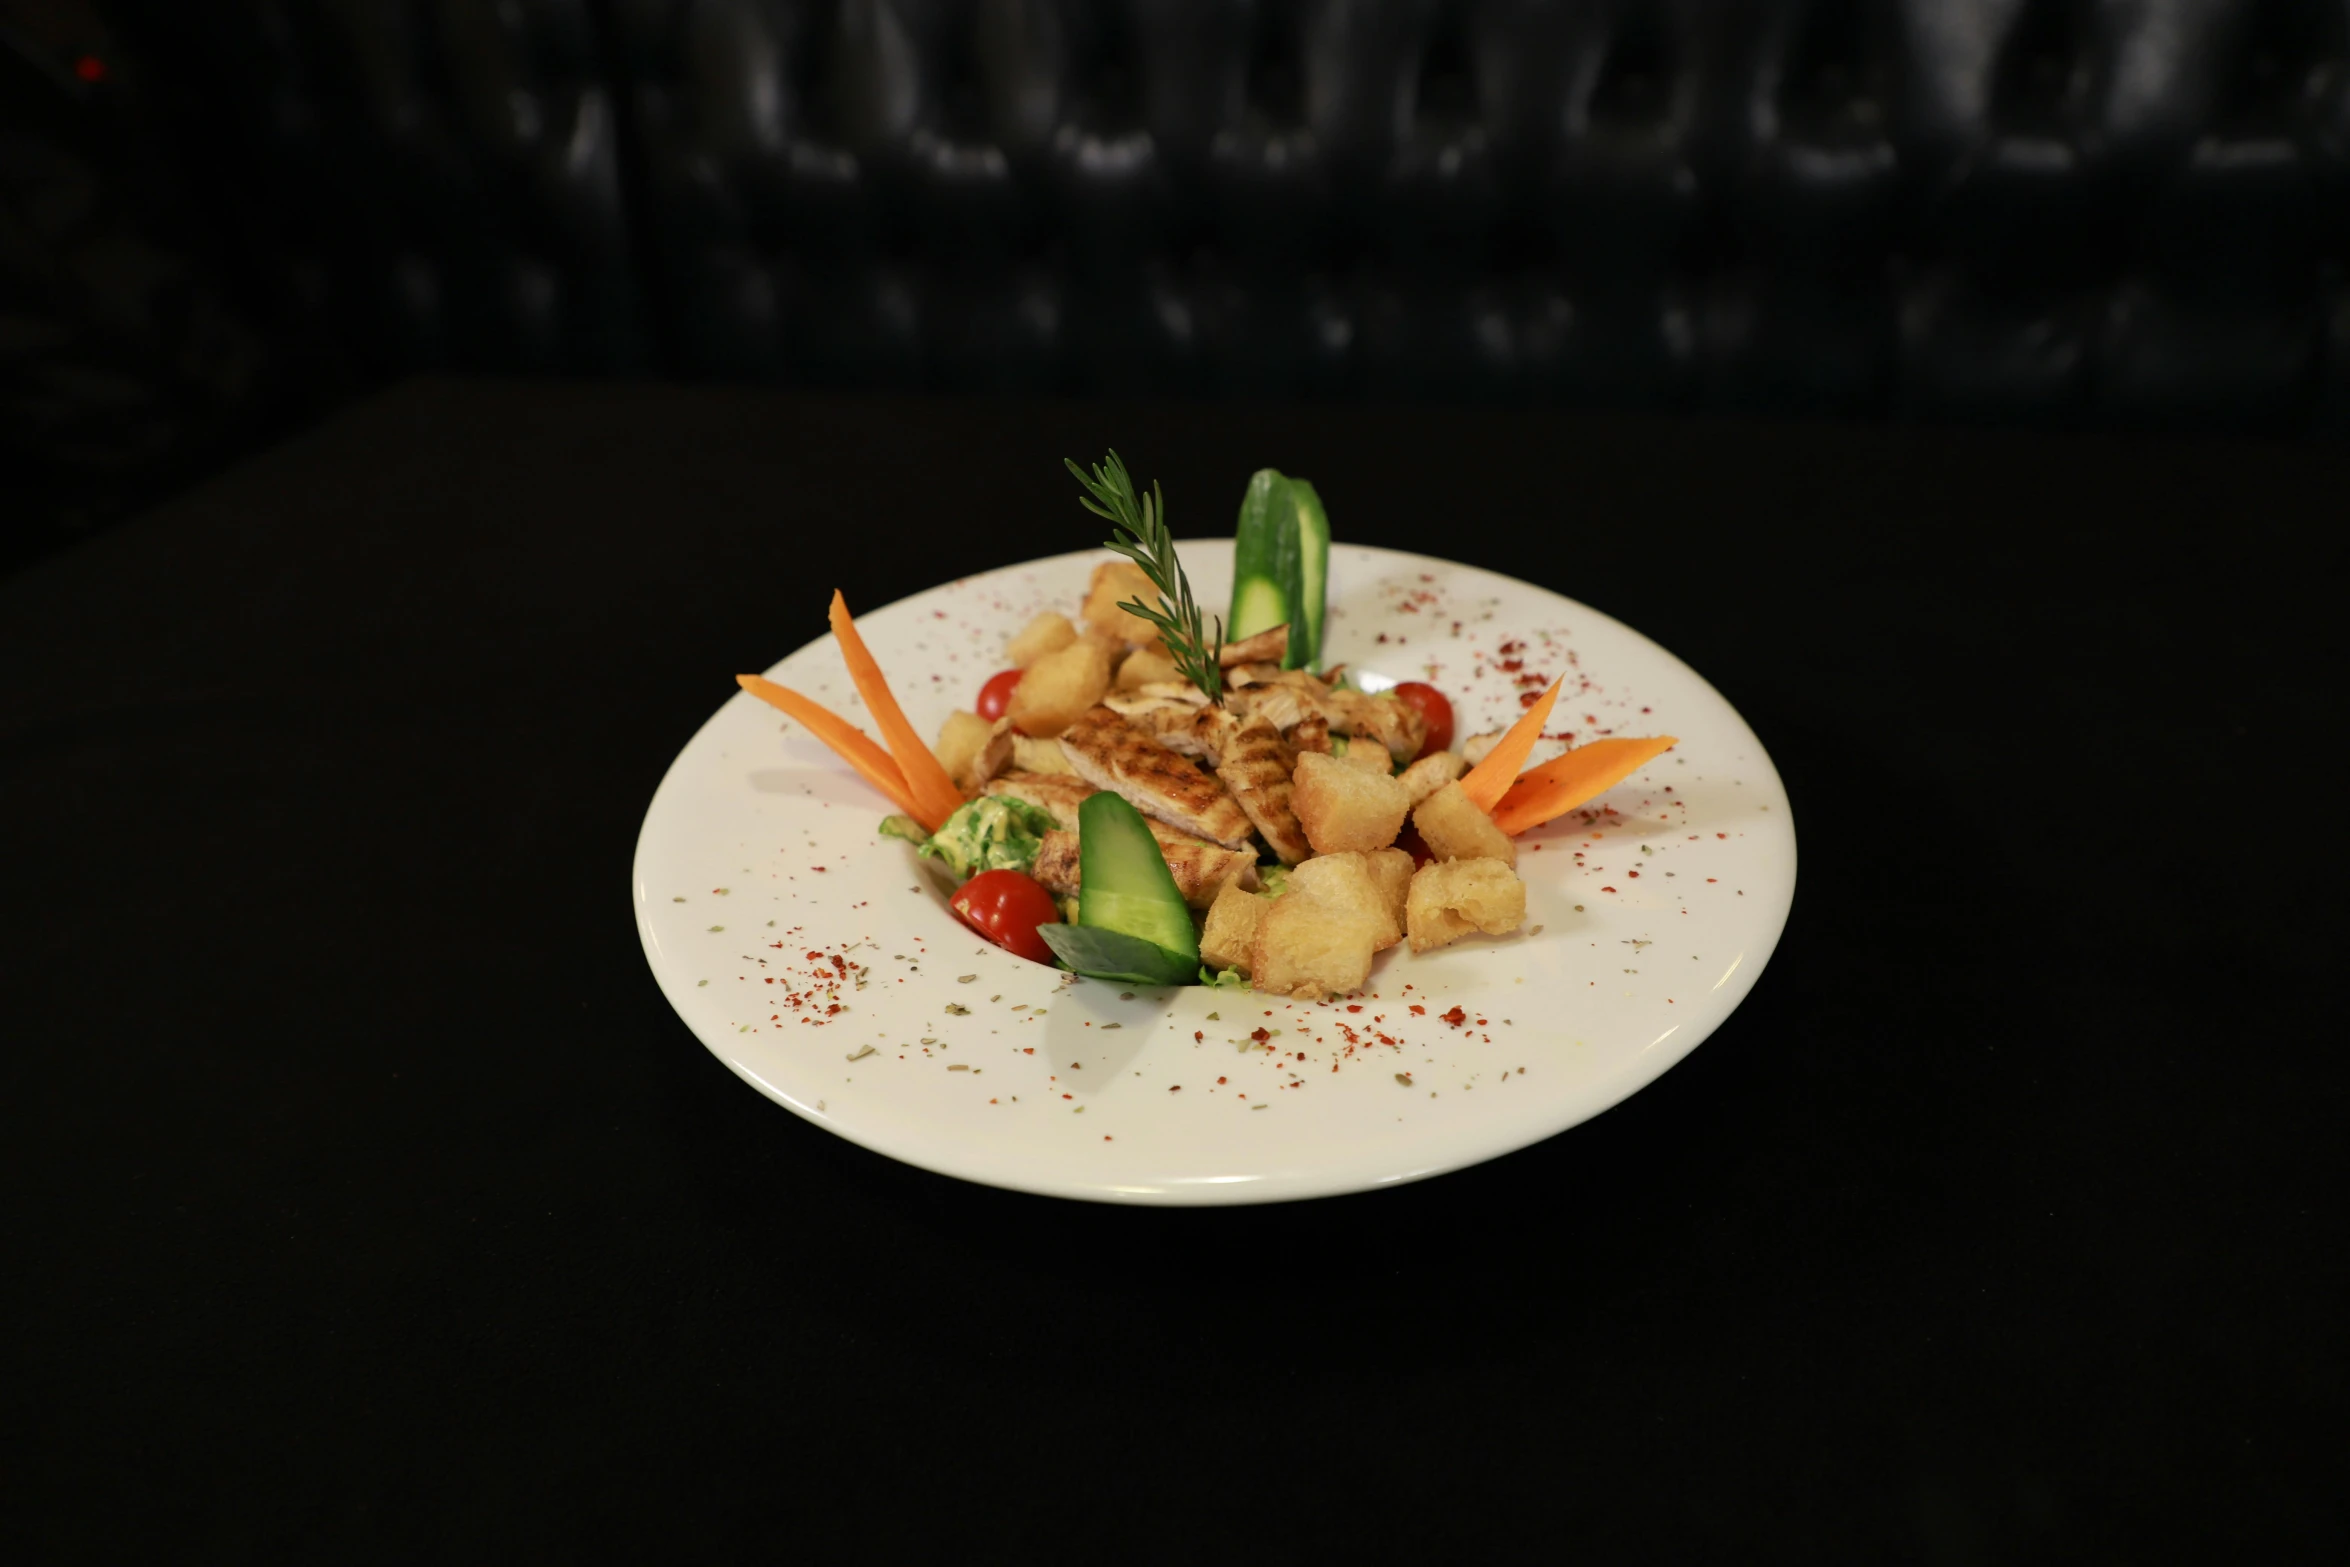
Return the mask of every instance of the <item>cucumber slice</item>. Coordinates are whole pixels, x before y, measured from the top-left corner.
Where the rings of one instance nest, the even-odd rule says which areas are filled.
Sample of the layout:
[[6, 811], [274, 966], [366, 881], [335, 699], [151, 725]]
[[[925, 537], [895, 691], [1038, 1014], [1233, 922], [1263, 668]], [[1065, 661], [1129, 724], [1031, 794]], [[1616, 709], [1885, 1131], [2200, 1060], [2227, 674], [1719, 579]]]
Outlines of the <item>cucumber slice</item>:
[[1276, 470], [1264, 469], [1251, 476], [1236, 523], [1233, 597], [1225, 635], [1234, 642], [1289, 621], [1289, 602], [1283, 567], [1284, 541], [1293, 537], [1295, 507], [1288, 497], [1286, 481]]
[[1160, 848], [1134, 805], [1107, 789], [1086, 798], [1079, 810], [1082, 927], [1132, 936], [1182, 958], [1192, 969], [1198, 966], [1197, 934], [1189, 910], [1177, 888]]
[[1314, 668], [1320, 661], [1323, 639], [1330, 531], [1326, 513], [1312, 484], [1292, 477], [1285, 482], [1295, 519], [1288, 563], [1295, 589], [1290, 600], [1291, 616], [1286, 668]]
[[1264, 468], [1251, 477], [1236, 525], [1234, 591], [1226, 635], [1234, 641], [1285, 623], [1290, 627], [1284, 668], [1312, 668], [1320, 659], [1324, 623], [1330, 531], [1326, 513], [1311, 483]]
[[1077, 973], [1094, 978], [1157, 986], [1193, 984], [1200, 969], [1196, 954], [1189, 958], [1137, 936], [1099, 928], [1055, 924], [1036, 927], [1056, 955]]

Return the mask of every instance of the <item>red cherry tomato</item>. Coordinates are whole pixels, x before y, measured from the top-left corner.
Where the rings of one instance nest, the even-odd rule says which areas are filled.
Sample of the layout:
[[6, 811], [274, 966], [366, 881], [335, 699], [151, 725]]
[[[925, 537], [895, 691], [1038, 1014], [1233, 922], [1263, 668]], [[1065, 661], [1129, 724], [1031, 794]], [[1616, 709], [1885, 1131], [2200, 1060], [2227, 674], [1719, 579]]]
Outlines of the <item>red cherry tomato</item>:
[[1427, 724], [1427, 735], [1422, 748], [1422, 754], [1431, 754], [1449, 749], [1453, 735], [1453, 713], [1448, 699], [1433, 686], [1419, 682], [1406, 682], [1393, 688], [1397, 699], [1417, 711]]
[[998, 673], [982, 685], [975, 707], [978, 716], [991, 722], [1005, 716], [1012, 694], [1024, 671], [1013, 669]]
[[1050, 894], [1034, 879], [1016, 870], [996, 869], [974, 876], [952, 896], [952, 907], [963, 920], [999, 946], [1029, 960], [1048, 965], [1053, 962], [1053, 952], [1038, 933], [1037, 926], [1061, 922], [1059, 912]]

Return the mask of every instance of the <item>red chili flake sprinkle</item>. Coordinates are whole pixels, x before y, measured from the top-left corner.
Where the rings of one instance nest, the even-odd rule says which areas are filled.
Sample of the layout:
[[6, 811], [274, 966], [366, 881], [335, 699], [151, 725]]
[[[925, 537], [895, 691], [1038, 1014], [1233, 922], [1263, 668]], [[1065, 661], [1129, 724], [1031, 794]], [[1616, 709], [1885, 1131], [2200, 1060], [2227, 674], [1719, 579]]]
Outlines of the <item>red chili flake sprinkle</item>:
[[834, 1015], [842, 1010], [842, 1006], [837, 1003], [829, 1005], [826, 1009], [826, 1016]]
[[1228, 1081], [1227, 1077], [1219, 1076], [1216, 1081], [1220, 1085], [1226, 1084]]
[[1065, 1100], [1073, 1098], [1073, 1095], [1065, 1092], [1062, 1096]]
[[1411, 1004], [1408, 1009], [1413, 1015], [1422, 1016], [1426, 1015], [1426, 1010], [1425, 1006], [1418, 1004]]
[[1194, 1039], [1196, 1043], [1204, 1041], [1204, 1031], [1195, 1031]]
[[1024, 1053], [1034, 1055], [1034, 1047], [1023, 1047]]
[[1531, 708], [1539, 698], [1539, 692], [1533, 691], [1528, 691], [1520, 694], [1518, 699], [1522, 708]]
[[831, 961], [836, 973], [846, 976], [848, 967], [843, 956], [836, 954], [832, 956]]
[[1709, 884], [1716, 883], [1718, 882], [1718, 878], [1708, 877], [1706, 879]]
[[1179, 1092], [1181, 1088], [1181, 1085], [1170, 1085], [1169, 1092]]
[[1347, 1012], [1360, 1014], [1364, 1009], [1363, 1006], [1359, 1004], [1350, 1004], [1347, 1008]]
[[1716, 837], [1719, 839], [1726, 839], [1728, 835], [1724, 832], [1717, 832]]
[[1618, 890], [1611, 886], [1603, 886], [1600, 890], [1607, 893], [1614, 893]]
[[1270, 1037], [1269, 1031], [1260, 1026], [1253, 1031], [1249, 1037], [1254, 1041], [1260, 1044], [1267, 1042]]
[[1103, 1140], [1108, 1141], [1113, 1140], [1112, 1136], [1108, 1134], [1104, 1134]]
[[819, 865], [811, 867], [814, 872], [821, 873], [826, 872], [827, 867]]
[[1627, 873], [1629, 878], [1637, 880], [1641, 873], [1635, 870]]
[[1440, 1015], [1443, 1020], [1458, 1028], [1466, 1021], [1467, 1015], [1461, 1007], [1457, 1005], [1445, 1013]]

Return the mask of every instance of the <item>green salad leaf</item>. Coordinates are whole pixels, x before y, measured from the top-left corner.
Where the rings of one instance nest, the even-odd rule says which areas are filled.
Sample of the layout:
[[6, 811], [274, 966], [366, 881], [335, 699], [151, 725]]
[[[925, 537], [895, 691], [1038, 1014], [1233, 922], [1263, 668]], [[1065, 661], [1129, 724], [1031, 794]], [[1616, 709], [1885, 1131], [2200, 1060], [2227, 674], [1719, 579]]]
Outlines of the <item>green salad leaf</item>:
[[1012, 869], [1027, 872], [1037, 859], [1043, 834], [1058, 825], [1050, 812], [1015, 799], [985, 795], [958, 808], [934, 835], [929, 836], [918, 851], [922, 856], [942, 859], [958, 878], [966, 879], [987, 870]]

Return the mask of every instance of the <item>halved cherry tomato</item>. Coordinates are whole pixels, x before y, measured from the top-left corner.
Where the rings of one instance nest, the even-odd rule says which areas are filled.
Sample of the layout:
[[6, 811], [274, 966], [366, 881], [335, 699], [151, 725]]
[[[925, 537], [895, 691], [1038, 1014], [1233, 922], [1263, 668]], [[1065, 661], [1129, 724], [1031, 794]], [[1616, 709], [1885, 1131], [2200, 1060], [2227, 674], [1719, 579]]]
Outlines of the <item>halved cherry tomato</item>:
[[1448, 699], [1433, 686], [1420, 682], [1406, 682], [1393, 688], [1397, 699], [1417, 711], [1426, 723], [1427, 731], [1421, 754], [1431, 754], [1449, 749], [1453, 735], [1453, 712]]
[[983, 685], [977, 697], [976, 710], [978, 716], [991, 722], [1005, 716], [1012, 694], [1024, 672], [1018, 668], [997, 673]]
[[1039, 925], [1061, 922], [1059, 912], [1050, 894], [1034, 879], [1014, 869], [996, 869], [974, 876], [955, 893], [950, 903], [960, 918], [1000, 947], [1029, 960], [1048, 965], [1054, 961], [1052, 951], [1037, 931]]

